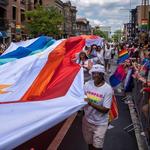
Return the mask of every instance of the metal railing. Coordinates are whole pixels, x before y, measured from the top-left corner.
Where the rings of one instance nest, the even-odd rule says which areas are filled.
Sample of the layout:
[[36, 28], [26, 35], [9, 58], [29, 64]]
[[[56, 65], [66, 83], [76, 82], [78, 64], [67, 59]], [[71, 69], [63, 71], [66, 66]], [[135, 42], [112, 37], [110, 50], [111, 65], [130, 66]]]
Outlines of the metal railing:
[[[134, 103], [136, 112], [137, 112], [137, 117], [138, 117], [141, 129], [142, 132], [141, 132], [145, 139], [147, 146], [150, 147], [150, 93], [146, 92], [141, 92], [141, 90], [143, 87], [143, 83], [140, 81], [135, 79], [134, 82], [134, 87], [132, 93], [132, 99]], [[146, 111], [144, 114], [144, 108], [145, 110], [146, 108], [145, 112]]]

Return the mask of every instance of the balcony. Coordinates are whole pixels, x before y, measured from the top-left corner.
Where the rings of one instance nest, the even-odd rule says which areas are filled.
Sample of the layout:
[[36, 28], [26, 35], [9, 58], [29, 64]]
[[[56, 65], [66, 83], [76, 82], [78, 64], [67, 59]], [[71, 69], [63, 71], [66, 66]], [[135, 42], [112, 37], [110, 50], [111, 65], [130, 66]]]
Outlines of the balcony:
[[8, 6], [8, 0], [0, 0], [0, 5], [6, 6], [7, 4]]

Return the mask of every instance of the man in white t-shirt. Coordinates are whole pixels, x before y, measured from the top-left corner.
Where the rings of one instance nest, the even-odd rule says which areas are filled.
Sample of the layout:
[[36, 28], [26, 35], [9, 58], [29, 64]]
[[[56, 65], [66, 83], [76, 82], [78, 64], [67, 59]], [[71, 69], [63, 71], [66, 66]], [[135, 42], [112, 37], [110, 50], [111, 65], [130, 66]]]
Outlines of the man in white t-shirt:
[[104, 50], [100, 47], [102, 46], [97, 46], [96, 57], [95, 57], [92, 59], [94, 64], [99, 64], [104, 65]]
[[109, 73], [111, 72], [110, 68], [111, 60], [111, 49], [109, 44], [106, 44], [105, 47], [104, 55], [105, 65], [106, 72], [110, 72]]
[[88, 81], [85, 85], [84, 88], [87, 98], [84, 99], [89, 103], [85, 106], [84, 110], [85, 114], [83, 118], [83, 125], [82, 123], [83, 135], [85, 140], [89, 147], [89, 149], [96, 150], [102, 150], [103, 148], [104, 139], [108, 126], [109, 114], [109, 110], [111, 106], [112, 100], [113, 91], [110, 85], [109, 85], [105, 82], [104, 77], [105, 71], [104, 66], [97, 64], [98, 65], [93, 65], [92, 69], [90, 70], [90, 74], [92, 74], [92, 76], [93, 80]]

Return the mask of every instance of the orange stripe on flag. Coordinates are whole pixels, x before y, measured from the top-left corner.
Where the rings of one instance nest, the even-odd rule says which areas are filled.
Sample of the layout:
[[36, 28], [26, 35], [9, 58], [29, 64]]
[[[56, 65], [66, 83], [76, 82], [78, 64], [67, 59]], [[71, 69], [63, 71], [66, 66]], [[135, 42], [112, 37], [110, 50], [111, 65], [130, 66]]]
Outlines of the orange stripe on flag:
[[25, 94], [21, 99], [21, 101], [26, 101], [31, 98], [33, 99], [33, 98], [41, 95], [44, 91], [46, 87], [50, 81], [54, 73], [56, 68], [59, 66], [63, 59], [65, 54], [65, 50], [66, 50], [65, 48], [66, 40], [65, 40], [57, 46], [49, 55], [48, 60], [46, 64], [43, 69], [42, 69], [40, 73], [31, 86]]
[[75, 54], [80, 52], [83, 48], [85, 44], [85, 40], [81, 37], [72, 37], [59, 44], [49, 55], [48, 60], [46, 64], [43, 68], [40, 73], [31, 86], [22, 98], [21, 98], [20, 102], [43, 100], [59, 97], [65, 95], [79, 70], [80, 70], [80, 66], [76, 64], [72, 63], [71, 58], [75, 56]]
[[117, 103], [116, 98], [113, 94], [112, 104], [111, 108], [109, 112], [109, 120], [110, 122], [113, 121], [113, 120], [118, 118], [119, 113]]
[[99, 37], [95, 35], [81, 35], [82, 38], [87, 40], [90, 39], [97, 39]]
[[77, 74], [80, 70], [80, 65], [75, 63], [76, 62], [72, 62], [72, 58], [74, 58], [76, 54], [80, 52], [83, 48], [85, 45], [85, 41], [86, 40], [81, 37], [72, 37], [59, 44], [49, 55], [48, 60], [44, 67], [43, 68], [30, 87], [24, 95], [19, 101], [4, 102], [0, 102], [0, 104], [17, 103], [22, 102], [37, 101], [41, 101], [50, 99], [60, 97], [65, 95], [69, 89]]
[[126, 50], [121, 50], [119, 53], [119, 57], [121, 57], [126, 54], [128, 54], [128, 51]]

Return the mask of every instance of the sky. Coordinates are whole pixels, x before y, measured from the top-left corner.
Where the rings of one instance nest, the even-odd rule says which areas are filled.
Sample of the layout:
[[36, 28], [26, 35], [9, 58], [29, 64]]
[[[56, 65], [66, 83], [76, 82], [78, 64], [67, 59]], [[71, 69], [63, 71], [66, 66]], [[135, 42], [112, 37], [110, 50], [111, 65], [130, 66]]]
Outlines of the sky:
[[[111, 26], [112, 32], [112, 34], [115, 30], [120, 29], [123, 27], [123, 24], [129, 22], [129, 17], [130, 3], [131, 1], [131, 6], [132, 10], [134, 8], [141, 3], [142, 0], [70, 0], [72, 4], [73, 5], [77, 7], [77, 18], [79, 17], [86, 18], [89, 20], [91, 25], [94, 26]], [[64, 2], [69, 1], [67, 0], [61, 0]]]

